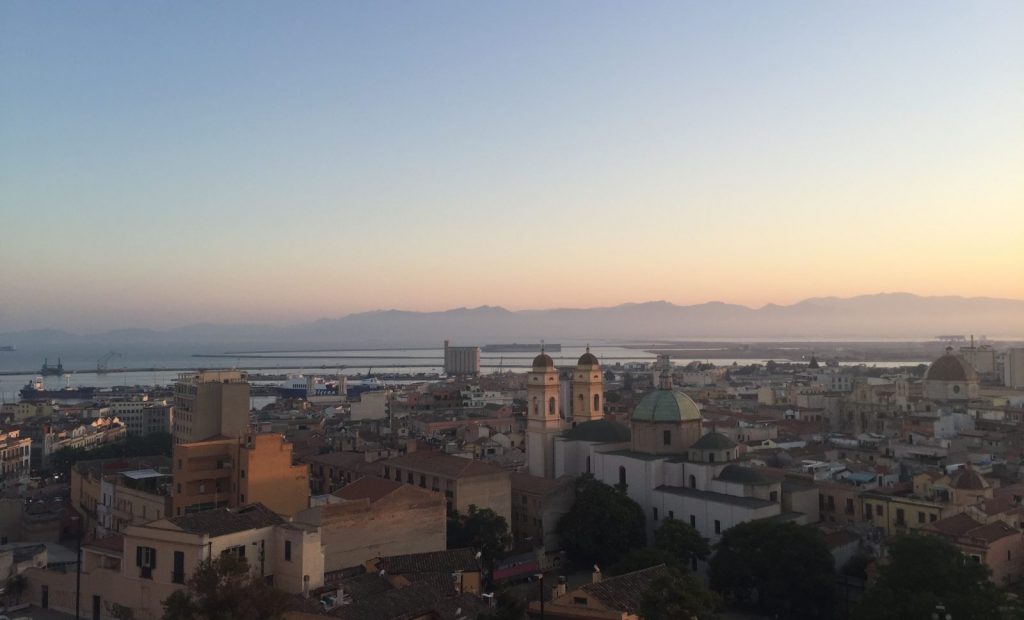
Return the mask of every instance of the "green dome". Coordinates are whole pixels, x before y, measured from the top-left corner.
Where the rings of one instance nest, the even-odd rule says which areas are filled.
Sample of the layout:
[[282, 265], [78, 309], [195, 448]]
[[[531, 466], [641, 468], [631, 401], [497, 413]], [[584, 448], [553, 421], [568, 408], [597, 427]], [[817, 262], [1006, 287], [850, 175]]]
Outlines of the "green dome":
[[702, 417], [698, 406], [690, 397], [681, 392], [674, 390], [659, 389], [652, 392], [643, 397], [634, 410], [631, 420], [641, 422], [678, 422], [700, 420]]
[[584, 441], [606, 443], [621, 443], [631, 441], [631, 431], [626, 425], [607, 419], [600, 419], [585, 422], [578, 424], [563, 434], [566, 439]]

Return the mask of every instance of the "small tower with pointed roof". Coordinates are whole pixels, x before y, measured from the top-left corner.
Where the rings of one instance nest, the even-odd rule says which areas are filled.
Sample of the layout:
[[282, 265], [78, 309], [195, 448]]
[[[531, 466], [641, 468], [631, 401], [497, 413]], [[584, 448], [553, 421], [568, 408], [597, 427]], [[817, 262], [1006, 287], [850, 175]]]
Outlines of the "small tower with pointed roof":
[[542, 345], [541, 353], [535, 357], [527, 379], [527, 418], [526, 445], [528, 472], [533, 475], [554, 478], [554, 437], [565, 429], [565, 424], [560, 415], [560, 380], [558, 372], [551, 357], [545, 353]]
[[591, 353], [588, 345], [585, 352], [579, 359], [576, 367], [573, 372], [571, 387], [571, 401], [572, 422], [574, 424], [603, 419], [604, 391], [603, 375], [597, 357]]

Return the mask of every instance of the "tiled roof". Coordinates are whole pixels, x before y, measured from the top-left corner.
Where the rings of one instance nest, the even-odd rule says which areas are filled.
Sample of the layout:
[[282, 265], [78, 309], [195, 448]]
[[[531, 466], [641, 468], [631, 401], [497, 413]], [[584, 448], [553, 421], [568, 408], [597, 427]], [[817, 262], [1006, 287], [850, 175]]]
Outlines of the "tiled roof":
[[693, 498], [708, 502], [733, 505], [748, 508], [761, 508], [774, 505], [774, 503], [769, 501], [751, 497], [736, 496], [710, 491], [706, 491], [684, 487], [662, 485], [655, 488], [655, 491]]
[[237, 532], [283, 524], [286, 520], [261, 504], [257, 503], [233, 508], [226, 508], [203, 511], [169, 519], [170, 522], [185, 531], [196, 534], [207, 534], [213, 537], [220, 536]]
[[430, 612], [432, 607], [444, 595], [429, 584], [422, 583], [410, 585], [400, 589], [387, 591], [375, 596], [354, 600], [351, 604], [341, 607], [330, 615], [348, 620], [404, 620], [421, 617], [425, 613]]
[[982, 541], [986, 543], [991, 543], [1006, 537], [1020, 535], [1020, 531], [1014, 528], [1002, 521], [996, 521], [969, 531], [965, 534], [969, 538]]
[[88, 547], [98, 549], [108, 553], [114, 552], [120, 554], [123, 552], [124, 539], [124, 535], [113, 535], [98, 539], [84, 545]]
[[332, 452], [334, 453], [321, 454], [310, 456], [307, 460], [312, 463], [334, 466], [350, 466], [361, 462], [365, 462], [365, 454], [354, 452]]
[[769, 485], [781, 481], [781, 477], [774, 479], [775, 477], [764, 472], [759, 468], [748, 467], [734, 464], [730, 464], [723, 468], [716, 479], [723, 481], [748, 485]]
[[560, 488], [571, 481], [571, 477], [566, 476], [556, 479], [547, 478], [524, 473], [512, 472], [510, 474], [512, 491], [534, 495], [544, 496]]
[[393, 467], [406, 468], [450, 478], [466, 478], [507, 473], [502, 468], [472, 459], [457, 457], [435, 451], [415, 451], [383, 462]]
[[333, 492], [332, 494], [342, 499], [349, 500], [369, 499], [371, 503], [375, 502], [395, 491], [403, 486], [402, 483], [386, 479], [373, 477], [364, 477], [349, 484], [344, 487]]
[[606, 578], [599, 582], [584, 585], [579, 589], [599, 600], [605, 606], [618, 611], [634, 614], [639, 612], [642, 599], [653, 581], [660, 577], [669, 574], [664, 564], [613, 577]]
[[393, 575], [400, 575], [416, 573], [443, 572], [448, 573], [458, 571], [480, 571], [480, 565], [474, 550], [469, 548], [382, 557], [380, 559], [380, 568]]
[[981, 526], [980, 523], [965, 513], [959, 513], [959, 514], [936, 521], [928, 525], [928, 528], [947, 535], [955, 537], [962, 535]]

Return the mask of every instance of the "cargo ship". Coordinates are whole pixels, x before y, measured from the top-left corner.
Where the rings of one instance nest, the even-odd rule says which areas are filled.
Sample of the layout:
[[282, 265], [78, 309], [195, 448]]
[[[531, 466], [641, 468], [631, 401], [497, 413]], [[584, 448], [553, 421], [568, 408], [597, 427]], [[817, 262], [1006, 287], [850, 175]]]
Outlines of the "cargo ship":
[[87, 400], [92, 398], [96, 392], [96, 388], [92, 387], [81, 387], [73, 388], [69, 386], [61, 389], [48, 389], [46, 388], [42, 377], [36, 377], [20, 390], [19, 394], [22, 400], [27, 401], [68, 400]]

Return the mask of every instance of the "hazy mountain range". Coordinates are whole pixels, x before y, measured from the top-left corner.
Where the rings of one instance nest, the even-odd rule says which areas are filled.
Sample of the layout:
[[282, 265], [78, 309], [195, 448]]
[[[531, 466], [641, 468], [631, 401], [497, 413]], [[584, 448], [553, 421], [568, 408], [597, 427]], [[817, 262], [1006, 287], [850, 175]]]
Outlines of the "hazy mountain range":
[[438, 346], [446, 338], [457, 344], [578, 340], [673, 340], [719, 338], [867, 339], [930, 338], [940, 334], [987, 335], [992, 338], [1024, 339], [1024, 300], [948, 296], [929, 297], [903, 293], [888, 293], [847, 298], [825, 297], [808, 299], [786, 306], [770, 304], [757, 309], [718, 302], [682, 306], [660, 301], [595, 308], [510, 311], [500, 307], [459, 308], [440, 312], [418, 312], [391, 310], [366, 312], [290, 326], [201, 324], [166, 330], [128, 329], [84, 335], [55, 330], [36, 330], [0, 334], [0, 345], [100, 343], [112, 347], [124, 344], [213, 345], [280, 346], [297, 347]]

